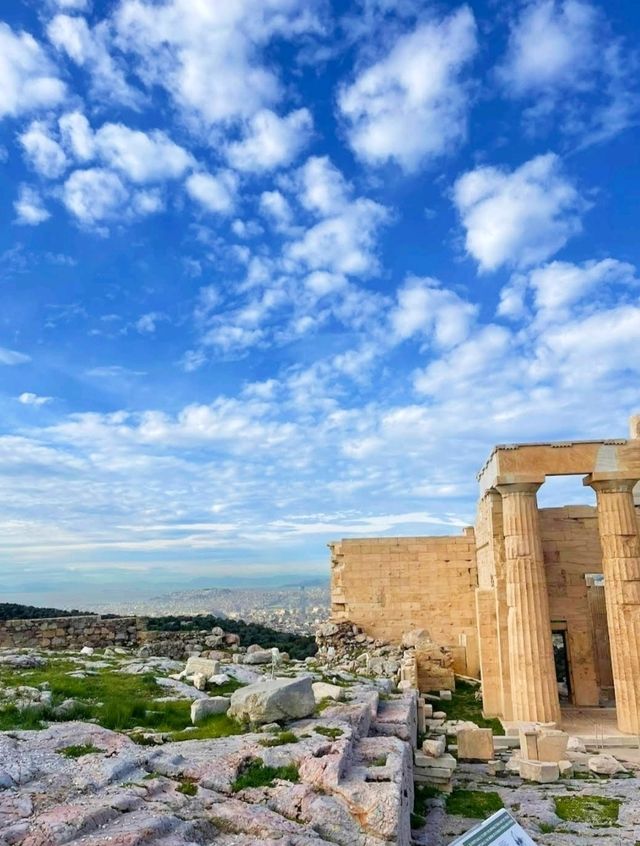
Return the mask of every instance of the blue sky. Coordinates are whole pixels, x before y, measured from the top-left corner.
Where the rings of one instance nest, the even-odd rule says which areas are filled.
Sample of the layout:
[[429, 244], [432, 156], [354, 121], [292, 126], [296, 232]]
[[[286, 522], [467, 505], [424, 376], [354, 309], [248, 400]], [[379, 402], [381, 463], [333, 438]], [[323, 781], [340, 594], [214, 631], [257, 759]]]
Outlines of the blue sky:
[[[237, 0], [232, 4], [190, 0], [4, 0], [0, 14], [0, 286], [0, 590], [6, 599], [63, 602], [141, 595], [217, 579], [313, 576], [327, 571], [327, 540], [347, 535], [448, 534], [473, 521], [477, 471], [496, 442], [625, 436], [627, 416], [640, 408], [640, 316], [638, 267], [638, 6], [632, 2], [424, 3], [407, 0]], [[541, 503], [590, 500], [576, 479], [543, 488]]]

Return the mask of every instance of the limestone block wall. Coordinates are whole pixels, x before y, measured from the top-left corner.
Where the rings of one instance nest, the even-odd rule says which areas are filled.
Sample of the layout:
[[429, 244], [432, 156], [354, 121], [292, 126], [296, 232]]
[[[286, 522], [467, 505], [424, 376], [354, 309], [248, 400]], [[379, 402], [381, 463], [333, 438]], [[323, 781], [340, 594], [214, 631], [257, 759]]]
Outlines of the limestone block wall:
[[138, 644], [141, 633], [145, 627], [145, 619], [133, 617], [105, 618], [98, 616], [67, 617], [4, 621], [0, 623], [0, 646], [13, 648], [30, 647], [49, 649], [79, 649], [86, 645], [98, 648], [109, 646], [134, 646]]
[[438, 644], [465, 649], [456, 651], [459, 657], [457, 671], [477, 676], [479, 670], [476, 620], [475, 591], [477, 584], [475, 534], [470, 527], [461, 536], [348, 539], [330, 544], [332, 555], [332, 618], [337, 621], [349, 619], [374, 637], [398, 642], [404, 632], [416, 627], [426, 629]]

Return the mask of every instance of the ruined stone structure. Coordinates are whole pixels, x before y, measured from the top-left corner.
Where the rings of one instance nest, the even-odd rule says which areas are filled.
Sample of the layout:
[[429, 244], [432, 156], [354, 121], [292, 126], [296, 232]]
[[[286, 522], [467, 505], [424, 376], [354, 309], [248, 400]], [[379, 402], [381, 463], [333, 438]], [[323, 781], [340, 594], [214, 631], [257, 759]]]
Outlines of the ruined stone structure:
[[[610, 704], [614, 695], [619, 729], [640, 734], [640, 512], [634, 501], [633, 490], [640, 479], [640, 418], [633, 417], [630, 439], [496, 446], [478, 476], [480, 491], [476, 525], [457, 537], [387, 538], [343, 540], [332, 544], [332, 619], [352, 621], [376, 637], [397, 640], [411, 628], [426, 628], [436, 640], [454, 651], [456, 672], [481, 677], [485, 714], [515, 721], [557, 722], [561, 715], [553, 640], [561, 642], [566, 665], [566, 700], [576, 707]], [[536, 493], [548, 475], [579, 475], [595, 491], [597, 505], [538, 509]]]

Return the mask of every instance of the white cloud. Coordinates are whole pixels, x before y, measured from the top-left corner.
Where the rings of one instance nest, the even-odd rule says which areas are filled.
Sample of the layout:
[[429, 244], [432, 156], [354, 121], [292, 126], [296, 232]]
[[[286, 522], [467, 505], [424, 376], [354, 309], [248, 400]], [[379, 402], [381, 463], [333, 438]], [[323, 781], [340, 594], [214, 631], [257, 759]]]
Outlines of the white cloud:
[[475, 22], [471, 8], [463, 6], [442, 21], [419, 24], [415, 30], [400, 37], [385, 57], [360, 73], [351, 86], [341, 88], [338, 100], [340, 112], [347, 121], [349, 141], [356, 155], [369, 164], [378, 165], [394, 161], [407, 171], [415, 171], [425, 160], [447, 153], [465, 138], [468, 97], [466, 86], [461, 80], [461, 74], [476, 52]]
[[507, 53], [498, 70], [498, 76], [507, 94], [513, 97], [533, 99], [533, 104], [525, 113], [525, 121], [532, 132], [555, 125], [568, 134], [582, 136], [582, 144], [589, 144], [612, 137], [638, 119], [639, 103], [633, 71], [635, 62], [631, 54], [625, 51], [622, 40], [613, 38], [608, 23], [600, 9], [584, 0], [533, 0], [522, 7], [520, 15], [512, 22]]
[[44, 206], [42, 199], [38, 192], [34, 189], [28, 186], [23, 185], [20, 189], [18, 199], [14, 202], [14, 206], [17, 216], [16, 221], [18, 224], [35, 226], [47, 220], [51, 215]]
[[63, 143], [68, 150], [78, 161], [85, 162], [91, 160], [95, 154], [94, 137], [88, 120], [80, 111], [73, 111], [60, 116], [58, 123]]
[[271, 170], [289, 164], [307, 144], [313, 128], [313, 119], [308, 109], [304, 108], [292, 112], [285, 117], [281, 118], [273, 112], [267, 109], [260, 110], [250, 120], [243, 140], [229, 144], [226, 150], [226, 155], [230, 164], [238, 170], [258, 172]]
[[191, 155], [181, 147], [176, 144], [163, 132], [156, 130], [147, 133], [132, 129], [122, 124], [109, 123], [102, 126], [95, 134], [95, 145], [98, 153], [106, 164], [124, 174], [135, 183], [143, 183], [181, 177], [193, 162]]
[[22, 364], [31, 361], [30, 356], [20, 352], [3, 347], [0, 347], [0, 365], [11, 366]]
[[36, 406], [38, 407], [52, 402], [53, 398], [46, 396], [41, 396], [31, 392], [24, 392], [18, 397], [18, 401], [22, 404]]
[[622, 291], [640, 291], [640, 281], [636, 278], [634, 265], [608, 258], [598, 261], [592, 260], [584, 262], [580, 265], [568, 262], [554, 261], [533, 269], [527, 274], [516, 274], [502, 292], [499, 313], [507, 317], [521, 317], [525, 312], [525, 300], [528, 292], [532, 292], [532, 306], [536, 314], [536, 324], [552, 320], [566, 320], [572, 313], [576, 316], [578, 303], [590, 310], [602, 307], [604, 301], [610, 297], [614, 286], [620, 286], [620, 290], [615, 296], [619, 299]]
[[113, 218], [127, 201], [129, 197], [129, 193], [116, 173], [100, 168], [92, 168], [85, 170], [78, 170], [71, 174], [65, 183], [63, 189], [63, 201], [69, 211], [81, 222], [88, 225], [94, 225], [105, 220]]
[[312, 157], [298, 170], [297, 179], [299, 186], [299, 199], [302, 205], [307, 209], [321, 215], [331, 215], [344, 209], [348, 200], [349, 187], [340, 171], [333, 165], [328, 156], [322, 157]]
[[55, 139], [51, 137], [49, 128], [44, 121], [33, 121], [25, 132], [20, 135], [19, 139], [27, 157], [34, 169], [43, 176], [52, 179], [59, 177], [66, 169], [67, 161], [64, 151]]
[[150, 312], [143, 315], [137, 320], [135, 326], [138, 332], [142, 334], [153, 334], [156, 330], [158, 322], [162, 321], [167, 319], [166, 315], [161, 312], [153, 311], [155, 312]]
[[104, 21], [91, 29], [84, 17], [58, 14], [50, 22], [47, 27], [47, 35], [52, 44], [78, 65], [87, 69], [91, 78], [92, 95], [101, 101], [115, 102], [137, 109], [143, 100], [141, 94], [128, 83], [123, 69], [112, 54], [113, 40], [109, 21]]
[[393, 331], [398, 340], [405, 340], [415, 335], [428, 337], [432, 334], [436, 346], [445, 349], [457, 345], [467, 337], [471, 325], [477, 315], [477, 307], [459, 297], [453, 291], [443, 288], [436, 279], [409, 277], [397, 293], [398, 303], [391, 313], [390, 320]]
[[263, 215], [273, 222], [276, 227], [285, 230], [290, 226], [292, 218], [292, 212], [288, 202], [281, 192], [277, 190], [263, 192], [260, 197], [260, 210]]
[[560, 161], [556, 155], [550, 153], [535, 157], [512, 172], [502, 168], [482, 166], [461, 176], [454, 185], [453, 198], [466, 232], [465, 244], [467, 252], [477, 261], [482, 271], [494, 270], [503, 265], [526, 267], [546, 259], [562, 248], [569, 239], [581, 230], [581, 214], [586, 208], [586, 204], [571, 181], [563, 174]]
[[7, 115], [18, 116], [39, 109], [49, 108], [60, 103], [65, 98], [65, 85], [58, 77], [55, 68], [40, 45], [30, 34], [23, 32], [17, 34], [6, 24], [0, 21], [0, 78], [2, 82], [0, 89], [0, 118]]
[[61, 9], [68, 9], [80, 12], [88, 10], [90, 5], [89, 0], [53, 0], [54, 4], [58, 6]]
[[228, 214], [234, 209], [237, 186], [237, 178], [232, 171], [221, 170], [215, 175], [202, 172], [190, 174], [186, 182], [186, 190], [191, 197], [208, 211], [223, 214]]
[[260, 109], [277, 101], [282, 91], [278, 77], [262, 60], [262, 51], [275, 36], [288, 37], [317, 28], [314, 12], [315, 2], [300, 6], [290, 0], [238, 0], [232, 3], [194, 3], [190, 0], [169, 0], [161, 5], [143, 0], [122, 0], [115, 17], [119, 45], [139, 58], [138, 73], [147, 85], [158, 84], [166, 89], [187, 117], [207, 126], [251, 117]]
[[286, 250], [286, 256], [295, 262], [300, 262], [311, 270], [326, 270], [337, 274], [360, 275], [375, 272], [378, 265], [376, 254], [376, 235], [379, 228], [388, 218], [388, 213], [385, 207], [369, 199], [359, 198], [346, 206], [342, 212], [322, 220], [307, 230], [301, 238], [289, 244]]

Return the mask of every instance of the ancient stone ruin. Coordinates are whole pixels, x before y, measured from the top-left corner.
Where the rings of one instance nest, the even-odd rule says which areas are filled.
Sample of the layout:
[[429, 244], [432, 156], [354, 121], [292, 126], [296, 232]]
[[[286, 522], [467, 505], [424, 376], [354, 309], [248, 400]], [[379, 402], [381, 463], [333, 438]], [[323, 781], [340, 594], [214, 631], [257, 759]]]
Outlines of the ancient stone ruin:
[[[410, 628], [427, 630], [436, 645], [448, 649], [456, 673], [481, 679], [484, 715], [517, 722], [556, 723], [561, 719], [560, 695], [567, 706], [590, 708], [615, 703], [618, 729], [627, 733], [640, 734], [640, 543], [639, 512], [632, 493], [640, 478], [640, 417], [633, 417], [629, 439], [497, 445], [478, 475], [480, 495], [475, 526], [466, 528], [460, 536], [347, 539], [330, 543], [332, 563], [332, 621], [356, 624], [370, 637], [397, 643]], [[580, 475], [595, 492], [597, 505], [538, 509], [536, 493], [548, 476]], [[424, 676], [433, 665], [433, 653], [416, 651], [417, 673]], [[421, 690], [447, 686], [425, 679], [418, 684]]]

